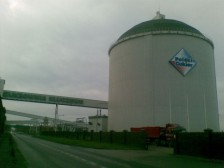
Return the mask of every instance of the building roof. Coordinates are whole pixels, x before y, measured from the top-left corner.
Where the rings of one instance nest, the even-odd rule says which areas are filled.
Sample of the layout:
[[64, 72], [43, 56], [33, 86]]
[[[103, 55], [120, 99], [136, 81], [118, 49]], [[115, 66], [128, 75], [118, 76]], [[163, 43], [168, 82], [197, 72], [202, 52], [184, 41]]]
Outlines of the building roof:
[[120, 36], [117, 41], [113, 44], [111, 46], [109, 49], [108, 55], [109, 53], [110, 55], [110, 51], [117, 45], [122, 42], [130, 39], [148, 35], [152, 35], [171, 34], [184, 35], [198, 37], [196, 38], [200, 38], [206, 41], [213, 47], [214, 47], [213, 42], [202, 34], [200, 31], [193, 27], [187, 24], [180, 21], [169, 19], [165, 19], [165, 15], [161, 14], [159, 13], [161, 12], [157, 12], [155, 17], [151, 20], [144, 22], [141, 23], [133, 27]]
[[182, 22], [176, 20], [166, 19], [153, 19], [155, 20], [151, 20], [144, 22], [143, 22], [133, 27], [126, 32], [122, 35], [120, 37], [118, 40], [119, 41], [123, 39], [134, 35], [151, 32], [160, 31], [179, 31], [184, 32], [191, 33], [199, 35], [204, 36], [201, 32], [191, 26], [188, 25]]
[[105, 115], [101, 115], [97, 116], [98, 115], [94, 116], [90, 116], [87, 118], [92, 119], [98, 119], [103, 118], [107, 118], [109, 117]]

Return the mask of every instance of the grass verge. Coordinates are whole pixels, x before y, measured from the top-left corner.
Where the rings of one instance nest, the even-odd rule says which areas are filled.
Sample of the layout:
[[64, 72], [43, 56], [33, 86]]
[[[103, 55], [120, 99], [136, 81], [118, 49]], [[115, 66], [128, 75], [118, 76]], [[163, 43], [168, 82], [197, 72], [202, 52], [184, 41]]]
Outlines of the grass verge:
[[108, 149], [125, 150], [139, 150], [140, 148], [141, 147], [132, 146], [128, 146], [120, 144], [116, 144], [104, 143], [89, 141], [80, 140], [76, 140], [71, 138], [61, 137], [55, 137], [49, 136], [37, 135], [39, 136], [35, 136], [35, 137], [50, 141], [63, 144], [74, 146], [84, 147], [88, 148], [101, 149]]
[[4, 134], [0, 136], [0, 167], [3, 168], [27, 168], [27, 164], [26, 161], [18, 149], [16, 144], [13, 139], [11, 134], [9, 132], [5, 132]]

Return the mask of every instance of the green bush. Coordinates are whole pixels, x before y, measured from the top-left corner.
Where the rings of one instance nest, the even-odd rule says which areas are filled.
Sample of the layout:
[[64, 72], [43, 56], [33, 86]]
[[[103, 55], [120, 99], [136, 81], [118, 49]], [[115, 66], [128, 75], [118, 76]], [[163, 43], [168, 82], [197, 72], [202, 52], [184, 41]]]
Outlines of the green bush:
[[5, 126], [6, 117], [5, 113], [6, 115], [6, 110], [3, 106], [2, 104], [2, 100], [0, 96], [0, 135], [3, 134]]
[[0, 167], [5, 168], [26, 168], [27, 166], [26, 160], [24, 158], [18, 149], [16, 144], [12, 136], [9, 132], [5, 131], [1, 136], [0, 134]]

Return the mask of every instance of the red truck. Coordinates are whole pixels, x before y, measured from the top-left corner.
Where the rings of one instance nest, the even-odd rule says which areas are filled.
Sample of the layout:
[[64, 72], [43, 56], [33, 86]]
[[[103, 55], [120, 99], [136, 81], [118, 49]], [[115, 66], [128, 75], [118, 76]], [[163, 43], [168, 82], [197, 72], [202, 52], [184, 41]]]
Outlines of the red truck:
[[144, 131], [147, 133], [149, 140], [150, 138], [150, 143], [156, 143], [158, 145], [166, 145], [170, 146], [175, 138], [175, 133], [180, 132], [186, 131], [185, 128], [184, 128], [177, 124], [166, 124], [166, 126], [165, 127], [155, 126], [137, 127], [135, 127], [131, 128], [131, 132], [137, 132]]

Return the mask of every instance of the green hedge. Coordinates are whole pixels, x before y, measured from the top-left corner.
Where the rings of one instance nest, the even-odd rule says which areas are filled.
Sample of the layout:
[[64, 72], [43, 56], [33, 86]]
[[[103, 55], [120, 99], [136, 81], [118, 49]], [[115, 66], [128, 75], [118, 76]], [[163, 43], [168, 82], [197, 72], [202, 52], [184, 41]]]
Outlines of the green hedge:
[[128, 131], [118, 132], [111, 131], [109, 132], [89, 132], [85, 131], [81, 132], [64, 132], [46, 131], [42, 131], [40, 128], [40, 134], [42, 135], [53, 136], [62, 137], [66, 137], [78, 140], [90, 141], [103, 143], [118, 144], [133, 146], [144, 148], [145, 143], [146, 133], [142, 132], [126, 132]]

